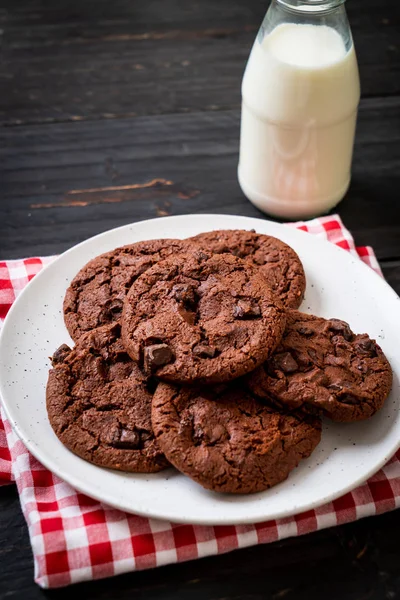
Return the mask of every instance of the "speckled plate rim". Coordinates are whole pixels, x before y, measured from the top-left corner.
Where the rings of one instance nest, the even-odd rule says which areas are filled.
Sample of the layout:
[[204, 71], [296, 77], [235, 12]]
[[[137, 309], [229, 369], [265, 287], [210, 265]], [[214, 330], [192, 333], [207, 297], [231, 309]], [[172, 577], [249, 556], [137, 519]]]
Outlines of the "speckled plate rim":
[[[58, 257], [34, 278], [14, 303], [4, 324], [0, 339], [0, 392], [6, 414], [17, 434], [34, 456], [45, 466], [76, 489], [104, 503], [128, 512], [171, 521], [198, 524], [244, 524], [285, 517], [309, 510], [343, 495], [363, 482], [385, 464], [400, 446], [399, 380], [400, 376], [400, 353], [396, 350], [400, 335], [400, 299], [388, 284], [354, 256], [321, 239], [298, 230], [266, 220], [229, 215], [196, 214], [141, 221], [102, 233], [79, 244]], [[286, 481], [268, 491], [247, 496], [230, 496], [208, 492], [187, 478], [171, 469], [154, 475], [127, 474], [100, 468], [85, 462], [64, 448], [54, 434], [48, 422], [45, 406], [45, 388], [50, 355], [58, 345], [64, 342], [71, 343], [62, 319], [62, 300], [68, 283], [83, 264], [96, 255], [127, 243], [160, 237], [187, 237], [205, 230], [244, 228], [276, 236], [292, 246], [300, 256], [307, 274], [307, 291], [301, 309], [326, 317], [347, 319], [356, 332], [367, 331], [377, 339], [391, 362], [394, 373], [393, 389], [383, 409], [370, 420], [363, 423], [342, 425], [324, 422], [322, 442], [310, 458], [302, 462]]]

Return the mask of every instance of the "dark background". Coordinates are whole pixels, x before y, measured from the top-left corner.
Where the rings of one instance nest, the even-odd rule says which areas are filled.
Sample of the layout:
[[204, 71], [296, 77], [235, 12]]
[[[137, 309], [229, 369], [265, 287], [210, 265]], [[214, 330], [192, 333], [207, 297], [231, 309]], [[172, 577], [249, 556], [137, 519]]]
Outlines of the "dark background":
[[[58, 253], [89, 236], [129, 222], [159, 216], [207, 211], [263, 217], [240, 193], [236, 177], [239, 132], [240, 84], [246, 59], [268, 4], [259, 0], [0, 0], [0, 258]], [[395, 512], [302, 537], [173, 566], [78, 586], [87, 598], [206, 599], [318, 599], [367, 600], [400, 598], [399, 514]], [[374, 246], [388, 282], [400, 292], [400, 229], [399, 204], [400, 174], [400, 55], [398, 7], [397, 0], [349, 0], [347, 6], [360, 66], [362, 90], [351, 188], [337, 210], [359, 243]], [[34, 585], [30, 545], [14, 486], [0, 489], [0, 598], [67, 598], [79, 588], [44, 593]]]

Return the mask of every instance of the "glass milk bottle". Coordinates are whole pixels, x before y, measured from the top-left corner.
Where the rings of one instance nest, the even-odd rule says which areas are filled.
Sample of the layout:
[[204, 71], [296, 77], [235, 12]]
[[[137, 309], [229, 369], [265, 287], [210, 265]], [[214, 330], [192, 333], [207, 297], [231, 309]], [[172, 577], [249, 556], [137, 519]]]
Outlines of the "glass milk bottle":
[[350, 182], [351, 164], [360, 88], [357, 61], [343, 0], [272, 0], [250, 54], [242, 83], [242, 106], [240, 152], [238, 175], [240, 185], [247, 198], [261, 210], [275, 216], [292, 219], [309, 217], [329, 211], [344, 197]]

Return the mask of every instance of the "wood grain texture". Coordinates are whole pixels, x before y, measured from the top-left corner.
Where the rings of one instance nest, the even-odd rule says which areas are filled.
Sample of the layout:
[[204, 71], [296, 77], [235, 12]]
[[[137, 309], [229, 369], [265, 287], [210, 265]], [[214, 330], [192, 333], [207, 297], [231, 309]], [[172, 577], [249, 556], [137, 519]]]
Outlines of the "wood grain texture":
[[[181, 3], [170, 1], [166, 10], [164, 0], [145, 2], [121, 0], [117, 2], [102, 0], [77, 3], [64, 0], [55, 3], [2, 1], [0, 25], [3, 32], [0, 77], [2, 92], [0, 99], [0, 124], [18, 124], [119, 117], [205, 110], [222, 110], [240, 106], [240, 83], [250, 49], [267, 7], [258, 0], [235, 2], [228, 0]], [[400, 94], [400, 48], [398, 38], [399, 21], [394, 12], [395, 0], [368, 0], [368, 11], [363, 0], [352, 0], [348, 6], [359, 62], [364, 97]]]
[[[165, 115], [104, 121], [82, 122], [8, 128], [0, 132], [0, 173], [2, 184], [2, 201], [0, 207], [0, 240], [2, 255], [20, 258], [23, 247], [26, 254], [58, 253], [73, 244], [99, 232], [137, 220], [172, 214], [205, 213], [228, 213], [265, 217], [244, 198], [239, 188], [236, 175], [240, 116], [237, 110], [219, 112]], [[339, 208], [344, 222], [354, 233], [357, 243], [373, 245], [380, 260], [399, 258], [398, 190], [400, 183], [400, 98], [363, 99], [360, 109], [354, 156], [353, 179], [348, 195]]]

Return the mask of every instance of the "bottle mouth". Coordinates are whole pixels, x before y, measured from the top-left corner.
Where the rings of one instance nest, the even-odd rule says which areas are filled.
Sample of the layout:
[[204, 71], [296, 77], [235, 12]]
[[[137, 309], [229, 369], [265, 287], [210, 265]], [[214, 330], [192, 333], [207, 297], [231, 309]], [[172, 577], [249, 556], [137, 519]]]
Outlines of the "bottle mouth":
[[286, 8], [295, 12], [312, 13], [319, 13], [329, 11], [336, 8], [341, 5], [344, 4], [345, 0], [276, 0], [276, 2]]

